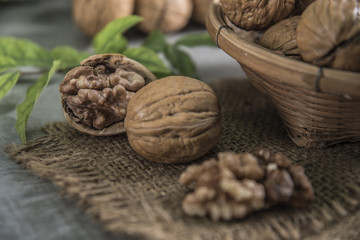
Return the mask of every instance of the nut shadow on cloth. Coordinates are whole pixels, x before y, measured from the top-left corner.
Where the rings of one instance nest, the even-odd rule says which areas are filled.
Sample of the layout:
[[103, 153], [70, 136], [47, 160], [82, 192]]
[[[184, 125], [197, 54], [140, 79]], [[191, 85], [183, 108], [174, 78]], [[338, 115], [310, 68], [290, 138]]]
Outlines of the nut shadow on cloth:
[[276, 207], [256, 212], [240, 220], [214, 222], [206, 218], [187, 217], [181, 209], [181, 202], [189, 189], [181, 186], [178, 182], [179, 177], [189, 164], [166, 165], [150, 162], [142, 158], [133, 151], [127, 141], [126, 134], [108, 137], [96, 137], [80, 133], [63, 122], [51, 123], [44, 128], [46, 135], [23, 144], [6, 146], [6, 151], [10, 157], [30, 170], [36, 175], [51, 180], [61, 193], [77, 201], [86, 214], [93, 216], [108, 231], [131, 234], [146, 239], [325, 239], [359, 239], [360, 205], [360, 143], [344, 143], [326, 148], [315, 149], [298, 147], [292, 142], [275, 110], [259, 92], [247, 80], [229, 79], [222, 79], [211, 84], [219, 99], [223, 118], [223, 131], [221, 139], [211, 151], [195, 162], [198, 163], [223, 151], [250, 152], [259, 147], [282, 152], [294, 162], [303, 166], [314, 188], [316, 201], [308, 207], [301, 209]]

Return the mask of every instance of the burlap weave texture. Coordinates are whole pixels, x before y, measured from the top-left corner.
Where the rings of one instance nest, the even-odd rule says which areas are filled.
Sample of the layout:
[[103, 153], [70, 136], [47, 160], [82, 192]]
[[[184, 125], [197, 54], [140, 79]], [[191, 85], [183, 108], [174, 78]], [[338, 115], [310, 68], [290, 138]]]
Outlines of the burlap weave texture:
[[11, 157], [40, 176], [51, 180], [65, 196], [76, 199], [85, 212], [93, 216], [105, 229], [116, 232], [124, 232], [136, 235], [146, 239], [304, 239], [360, 239], [360, 143], [345, 143], [322, 149], [299, 148], [291, 141], [275, 111], [261, 94], [255, 90], [248, 81], [230, 80], [220, 80], [211, 85], [219, 97], [223, 115], [223, 133], [219, 144], [197, 162], [214, 156], [221, 151], [249, 152], [259, 147], [282, 152], [293, 161], [304, 166], [315, 191], [316, 201], [306, 209], [298, 209], [275, 207], [254, 213], [241, 220], [213, 222], [205, 218], [195, 218], [186, 216], [181, 209], [181, 201], [189, 190], [178, 184], [178, 178], [189, 164], [169, 165], [156, 164], [143, 159], [133, 151], [129, 145], [125, 134], [111, 137], [93, 137], [78, 132], [63, 122], [53, 123], [45, 127], [47, 135], [28, 142], [24, 144], [7, 146], [6, 150]]

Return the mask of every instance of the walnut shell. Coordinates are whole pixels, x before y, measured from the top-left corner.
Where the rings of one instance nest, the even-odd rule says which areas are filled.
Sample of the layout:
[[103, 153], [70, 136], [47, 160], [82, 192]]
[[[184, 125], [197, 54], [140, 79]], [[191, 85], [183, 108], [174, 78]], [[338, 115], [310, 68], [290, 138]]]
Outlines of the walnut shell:
[[276, 51], [282, 54], [282, 55], [300, 58], [300, 54], [299, 50], [297, 46], [297, 34], [296, 30], [301, 17], [299, 16], [295, 16], [288, 18], [284, 19], [277, 23], [272, 26], [266, 30], [260, 39], [258, 43], [262, 46], [269, 49]]
[[135, 151], [147, 159], [155, 162], [164, 163], [176, 163], [187, 162], [198, 158], [207, 152], [216, 144], [220, 137], [222, 128], [220, 108], [217, 97], [212, 89], [206, 84], [198, 80], [192, 78], [180, 76], [171, 76], [152, 82], [137, 92], [130, 101], [128, 107], [128, 111], [125, 120], [125, 127], [130, 144]]
[[193, 8], [193, 4], [192, 0], [170, 0], [172, 1], [164, 0], [136, 0], [135, 11], [136, 14], [143, 17], [145, 19], [138, 24], [138, 28], [144, 33], [148, 33], [156, 29], [157, 29], [165, 33], [177, 32], [184, 28], [188, 23], [191, 17]]
[[108, 23], [113, 20], [117, 18], [128, 16], [133, 13], [134, 9], [135, 0], [108, 0], [104, 1], [94, 0], [73, 0], [72, 11], [73, 19], [76, 24], [89, 36], [93, 36], [101, 30]]
[[[350, 59], [342, 57], [336, 61], [336, 57], [339, 51], [341, 52], [350, 47], [348, 52], [355, 51], [359, 51], [359, 48], [353, 48], [353, 44], [350, 42], [359, 42], [360, 34], [360, 27], [359, 4], [357, 0], [317, 0], [306, 8], [306, 9], [303, 13], [297, 29], [297, 35], [298, 47], [302, 57], [306, 61], [321, 66], [335, 67], [337, 68], [356, 71], [360, 70], [358, 67], [355, 69], [351, 69], [351, 66], [359, 66], [359, 63], [349, 64]], [[348, 67], [342, 67], [341, 59], [345, 59], [348, 61], [344, 64]], [[360, 52], [352, 54], [357, 57], [360, 53]], [[358, 58], [353, 58], [353, 61], [358, 61]]]
[[295, 0], [251, 0], [253, 1], [245, 0], [220, 0], [221, 6], [223, 12], [234, 24], [242, 29], [247, 30], [262, 30], [287, 17], [291, 14], [294, 8], [295, 4]]
[[297, 0], [295, 4], [294, 10], [293, 14], [296, 15], [301, 15], [304, 10], [312, 3], [316, 0]]
[[210, 7], [210, 4], [214, 1], [212, 0], [193, 0], [193, 11], [192, 16], [195, 22], [205, 25], [206, 20], [209, 7]]
[[80, 66], [75, 68], [68, 72], [60, 84], [59, 88], [65, 119], [75, 128], [82, 132], [97, 136], [118, 134], [125, 131], [123, 122], [126, 114], [127, 104], [134, 93], [148, 83], [156, 79], [154, 75], [149, 70], [139, 63], [120, 54], [101, 54], [94, 55], [82, 61]]

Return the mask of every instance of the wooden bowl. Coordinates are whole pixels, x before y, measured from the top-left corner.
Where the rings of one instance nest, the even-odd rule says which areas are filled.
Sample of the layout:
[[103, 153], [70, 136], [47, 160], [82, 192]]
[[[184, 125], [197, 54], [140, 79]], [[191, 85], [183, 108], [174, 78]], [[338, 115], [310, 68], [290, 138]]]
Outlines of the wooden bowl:
[[209, 9], [207, 21], [207, 29], [210, 35], [220, 48], [234, 59], [238, 61], [254, 86], [268, 97], [277, 110], [278, 114], [283, 121], [291, 139], [299, 146], [314, 147], [325, 146], [348, 141], [360, 141], [360, 73], [324, 68], [278, 55], [263, 47], [241, 37], [227, 26], [223, 18], [223, 14], [220, 5], [212, 4]]

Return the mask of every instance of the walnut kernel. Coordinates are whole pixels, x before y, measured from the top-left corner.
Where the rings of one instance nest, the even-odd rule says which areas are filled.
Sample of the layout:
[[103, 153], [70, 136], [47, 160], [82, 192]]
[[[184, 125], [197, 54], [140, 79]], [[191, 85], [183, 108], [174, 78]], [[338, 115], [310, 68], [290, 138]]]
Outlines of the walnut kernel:
[[126, 113], [127, 105], [133, 94], [148, 83], [156, 79], [154, 75], [141, 64], [120, 54], [101, 54], [92, 56], [82, 61], [80, 66], [75, 68], [68, 72], [60, 84], [59, 89], [65, 118], [71, 125], [80, 131], [93, 135], [111, 135], [124, 132], [124, 120]]

